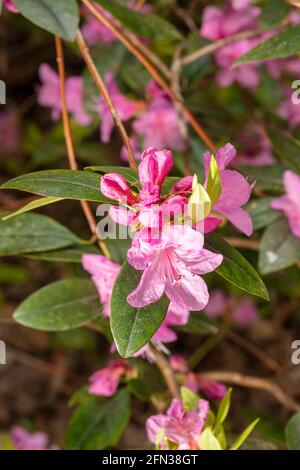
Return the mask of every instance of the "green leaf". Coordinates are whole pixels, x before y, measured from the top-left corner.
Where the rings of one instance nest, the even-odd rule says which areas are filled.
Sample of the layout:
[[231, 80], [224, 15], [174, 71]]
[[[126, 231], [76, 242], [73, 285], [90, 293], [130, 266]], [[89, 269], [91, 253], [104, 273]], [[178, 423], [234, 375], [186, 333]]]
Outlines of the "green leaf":
[[218, 165], [214, 156], [212, 155], [211, 155], [207, 184], [206, 190], [210, 198], [211, 202], [211, 206], [213, 207], [215, 203], [219, 198], [222, 192], [222, 188], [220, 172]]
[[27, 204], [20, 209], [1, 218], [4, 221], [8, 220], [23, 213], [25, 213], [38, 208], [63, 200], [62, 198], [52, 197], [45, 197], [33, 201]]
[[130, 306], [127, 301], [127, 296], [138, 286], [141, 276], [141, 271], [137, 271], [130, 266], [126, 261], [122, 267], [113, 289], [111, 301], [111, 327], [113, 335], [119, 354], [124, 357], [129, 357], [133, 355], [149, 342], [162, 323], [165, 317], [169, 303], [169, 300], [164, 296], [157, 302], [146, 307], [137, 309]]
[[287, 169], [282, 165], [277, 164], [270, 167], [264, 167], [266, 168], [258, 167], [240, 166], [243, 173], [247, 175], [248, 179], [253, 179], [255, 182], [255, 186], [264, 191], [269, 191], [273, 193], [280, 193], [284, 191], [283, 182], [283, 172]]
[[291, 232], [288, 223], [286, 219], [281, 218], [271, 225], [268, 226], [263, 235], [261, 240], [258, 265], [261, 273], [265, 275], [274, 272], [284, 269], [296, 263], [300, 258], [300, 239], [295, 237]]
[[251, 50], [240, 58], [234, 65], [238, 65], [258, 61], [264, 61], [274, 59], [285, 58], [294, 55], [300, 51], [300, 25], [297, 24], [288, 28], [284, 31], [277, 34], [268, 39]]
[[254, 429], [260, 419], [258, 418], [247, 427], [243, 432], [234, 442], [231, 446], [229, 450], [238, 450]]
[[268, 0], [264, 7], [263, 7], [260, 19], [262, 26], [267, 29], [272, 28], [276, 26], [283, 21], [286, 16], [288, 15], [289, 11], [289, 7], [286, 3], [281, 0]]
[[212, 320], [203, 312], [199, 311], [200, 312], [191, 312], [188, 323], [184, 325], [182, 325], [175, 327], [176, 330], [192, 334], [216, 334], [218, 331], [218, 327], [216, 323]]
[[300, 174], [300, 157], [299, 159], [300, 151], [300, 142], [295, 139], [288, 137], [285, 133], [278, 130], [269, 129], [268, 133], [271, 140], [273, 149], [275, 153], [280, 159], [288, 168], [297, 173]]
[[190, 411], [197, 408], [199, 404], [199, 396], [195, 393], [189, 389], [185, 387], [181, 387], [180, 391], [181, 399], [183, 403], [184, 407], [187, 411]]
[[123, 388], [117, 392], [115, 396], [111, 398], [105, 399], [99, 397], [91, 396], [87, 399], [77, 408], [72, 416], [67, 429], [64, 448], [67, 450], [99, 450], [114, 446], [118, 441], [129, 420], [131, 411], [130, 400], [130, 395], [127, 389]]
[[216, 419], [216, 426], [217, 426], [223, 423], [227, 417], [230, 407], [231, 402], [232, 388], [229, 388], [226, 394], [220, 403], [218, 409]]
[[75, 39], [76, 33], [79, 23], [79, 17], [78, 6], [76, 0], [61, 0], [57, 1], [49, 0], [14, 0], [14, 4], [20, 9], [22, 15], [36, 25], [49, 32], [69, 41], [73, 41]]
[[211, 428], [207, 427], [202, 433], [199, 440], [199, 445], [201, 449], [206, 450], [218, 450], [218, 451], [222, 450], [222, 448], [219, 442], [212, 432]]
[[251, 217], [253, 222], [253, 226], [254, 230], [257, 230], [271, 224], [277, 220], [280, 216], [280, 212], [273, 210], [270, 206], [273, 199], [272, 197], [262, 197], [264, 198], [255, 199], [251, 200], [245, 207], [245, 209]]
[[76, 170], [44, 170], [20, 176], [8, 181], [1, 186], [2, 189], [15, 189], [48, 197], [54, 197], [70, 199], [83, 200], [108, 203], [112, 203], [112, 201], [104, 197], [100, 191], [100, 177], [91, 172]]
[[287, 446], [289, 450], [300, 450], [300, 413], [298, 413], [293, 416], [292, 416], [288, 422], [285, 427], [285, 437]]
[[82, 241], [69, 230], [65, 227], [47, 216], [35, 213], [29, 213], [27, 214], [22, 214], [16, 218], [6, 221], [0, 220], [0, 255], [16, 255], [35, 252], [53, 250], [70, 246]]
[[112, 14], [116, 18], [126, 27], [139, 35], [151, 40], [169, 42], [180, 40], [182, 37], [178, 30], [169, 22], [158, 16], [151, 14], [145, 15], [126, 7], [118, 0], [96, 0], [99, 4]]
[[62, 331], [77, 328], [92, 320], [100, 314], [101, 310], [99, 295], [94, 285], [90, 280], [82, 278], [71, 278], [58, 281], [45, 286], [34, 293], [23, 302], [15, 311], [13, 317], [16, 322], [22, 325], [36, 329], [48, 331]]
[[91, 246], [87, 247], [83, 247], [77, 246], [79, 247], [73, 247], [59, 250], [55, 250], [44, 252], [32, 253], [26, 254], [26, 258], [42, 261], [56, 262], [71, 263], [81, 263], [83, 254], [101, 254], [101, 251], [95, 247]]
[[223, 255], [223, 261], [219, 268], [216, 271], [218, 274], [229, 282], [243, 290], [251, 294], [262, 298], [269, 301], [269, 296], [265, 285], [256, 271], [244, 257], [235, 249], [228, 244], [228, 243], [218, 236], [214, 234], [210, 234], [205, 236], [205, 244], [206, 248], [212, 251]]

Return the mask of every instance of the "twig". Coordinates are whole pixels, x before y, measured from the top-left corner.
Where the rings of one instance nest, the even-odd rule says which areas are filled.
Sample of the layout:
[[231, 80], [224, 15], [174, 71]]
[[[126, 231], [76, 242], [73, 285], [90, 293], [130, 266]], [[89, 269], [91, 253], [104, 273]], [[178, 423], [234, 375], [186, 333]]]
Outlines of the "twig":
[[300, 411], [300, 405], [294, 399], [289, 396], [276, 384], [273, 381], [261, 378], [250, 376], [243, 375], [239, 373], [230, 371], [212, 371], [210, 372], [202, 373], [202, 375], [209, 379], [221, 382], [229, 383], [237, 385], [242, 387], [249, 388], [266, 391], [276, 399], [280, 403], [288, 409], [292, 411]]
[[90, 0], [81, 0], [100, 22], [105, 25], [144, 66], [150, 74], [165, 91], [170, 97], [174, 103], [177, 102], [181, 112], [194, 129], [197, 134], [212, 152], [216, 152], [217, 148], [210, 138], [202, 128], [194, 116], [185, 105], [181, 98], [174, 93], [168, 84], [159, 74], [155, 67], [145, 57], [136, 46], [133, 45], [116, 26], [97, 9]]
[[203, 47], [194, 52], [189, 54], [182, 58], [181, 65], [187, 65], [205, 56], [214, 52], [220, 48], [232, 43], [240, 40], [254, 37], [262, 33], [262, 30], [256, 29], [258, 30], [247, 30], [214, 42]]
[[260, 247], [260, 242], [257, 240], [251, 240], [240, 238], [228, 237], [224, 239], [228, 242], [228, 243], [237, 248], [244, 248], [255, 251], [259, 251]]
[[[78, 168], [72, 138], [71, 131], [68, 114], [67, 107], [65, 88], [65, 73], [64, 58], [62, 44], [61, 39], [57, 36], [55, 36], [55, 42], [56, 48], [58, 69], [59, 73], [60, 85], [61, 100], [62, 108], [62, 115], [65, 139], [66, 140], [67, 150], [69, 165], [72, 170], [77, 170]], [[89, 205], [87, 201], [81, 200], [80, 203], [90, 228], [92, 234], [96, 234], [97, 225], [92, 213]], [[103, 240], [98, 240], [99, 245], [101, 249], [106, 257], [111, 258], [109, 251], [105, 244]]]
[[179, 389], [173, 372], [168, 362], [162, 354], [153, 346], [151, 346], [151, 350], [154, 356], [155, 360], [157, 366], [164, 378], [170, 393], [174, 398], [179, 398], [180, 396]]
[[263, 351], [254, 344], [249, 341], [236, 333], [232, 331], [227, 331], [227, 337], [234, 342], [258, 358], [266, 367], [274, 372], [278, 373], [282, 372], [283, 368], [277, 361]]

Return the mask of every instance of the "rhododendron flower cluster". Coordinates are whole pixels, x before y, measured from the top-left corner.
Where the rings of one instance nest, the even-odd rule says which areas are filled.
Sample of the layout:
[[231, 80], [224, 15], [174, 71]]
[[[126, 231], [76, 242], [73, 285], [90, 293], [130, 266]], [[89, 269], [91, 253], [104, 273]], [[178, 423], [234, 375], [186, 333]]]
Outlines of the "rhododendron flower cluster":
[[291, 171], [288, 170], [284, 172], [284, 185], [286, 194], [280, 197], [273, 200], [271, 206], [273, 209], [283, 211], [287, 218], [291, 231], [295, 237], [300, 238], [300, 177]]
[[183, 403], [180, 399], [173, 399], [173, 400], [165, 415], [163, 414], [155, 415], [147, 419], [146, 427], [148, 438], [157, 448], [164, 449], [168, 449], [171, 442], [179, 450], [193, 450], [200, 449], [200, 445], [199, 440], [208, 416], [209, 408], [209, 403], [205, 400], [199, 400], [198, 407], [190, 411], [186, 410]]
[[258, 311], [256, 306], [250, 297], [248, 297], [237, 299], [231, 296], [219, 289], [214, 289], [211, 293], [209, 302], [205, 309], [205, 313], [212, 318], [218, 318], [223, 317], [240, 327], [246, 327], [253, 323], [258, 317]]

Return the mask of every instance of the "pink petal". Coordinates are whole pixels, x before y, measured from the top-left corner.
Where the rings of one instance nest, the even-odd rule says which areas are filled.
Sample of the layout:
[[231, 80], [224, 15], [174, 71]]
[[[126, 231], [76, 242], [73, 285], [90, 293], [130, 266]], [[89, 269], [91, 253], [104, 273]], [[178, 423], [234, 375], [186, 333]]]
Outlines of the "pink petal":
[[150, 266], [146, 267], [143, 273], [138, 286], [133, 292], [128, 295], [127, 300], [129, 304], [133, 307], [137, 308], [141, 308], [153, 303], [157, 302], [162, 296], [165, 289], [165, 285], [166, 281], [164, 277], [164, 267], [157, 262], [153, 262]]

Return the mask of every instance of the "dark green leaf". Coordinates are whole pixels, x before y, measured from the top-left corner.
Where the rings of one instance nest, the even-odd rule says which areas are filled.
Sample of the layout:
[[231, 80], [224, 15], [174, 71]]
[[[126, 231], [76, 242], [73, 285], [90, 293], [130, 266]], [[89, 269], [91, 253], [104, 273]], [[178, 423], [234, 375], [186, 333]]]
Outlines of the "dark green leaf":
[[288, 137], [285, 133], [278, 130], [269, 129], [268, 133], [270, 137], [272, 144], [273, 149], [275, 153], [280, 159], [288, 168], [297, 173], [300, 174], [300, 142], [295, 139]]
[[271, 197], [262, 197], [264, 198], [254, 199], [249, 202], [245, 208], [251, 217], [253, 222], [253, 226], [254, 230], [257, 230], [271, 224], [279, 218], [280, 218], [280, 212], [274, 210], [270, 207], [271, 201], [274, 199]]
[[169, 301], [164, 295], [160, 301], [143, 308], [137, 309], [130, 306], [127, 301], [127, 296], [136, 288], [139, 283], [141, 275], [141, 271], [137, 271], [130, 266], [127, 262], [125, 262], [115, 283], [112, 295], [111, 304], [111, 328], [118, 351], [122, 357], [131, 357], [146, 344], [147, 344], [163, 322], [168, 308]]
[[290, 27], [284, 31], [277, 34], [268, 39], [251, 50], [240, 58], [235, 64], [238, 65], [258, 61], [267, 61], [265, 60], [284, 58], [294, 55], [300, 51], [300, 24], [295, 25]]
[[79, 22], [79, 17], [78, 6], [76, 0], [61, 0], [57, 1], [51, 0], [14, 0], [15, 5], [20, 9], [22, 15], [36, 25], [44, 29], [69, 41], [74, 41]]
[[82, 241], [68, 229], [52, 219], [43, 215], [35, 213], [26, 213], [10, 220], [4, 221], [0, 220], [0, 255], [16, 255], [44, 251], [53, 250], [73, 245]]
[[285, 428], [285, 433], [286, 443], [288, 447], [289, 450], [300, 450], [300, 413], [297, 413], [289, 420]]
[[220, 237], [214, 234], [210, 234], [205, 236], [205, 244], [206, 248], [214, 252], [222, 254], [224, 258], [221, 266], [215, 271], [225, 279], [241, 289], [252, 294], [260, 297], [266, 300], [269, 300], [269, 296], [265, 285], [259, 275], [246, 259], [236, 250]]
[[42, 261], [57, 262], [77, 263], [81, 263], [83, 254], [101, 254], [100, 250], [94, 247], [90, 246], [91, 247], [74, 247], [58, 250], [47, 251], [47, 252], [30, 253], [26, 255], [26, 258], [38, 260]]
[[176, 330], [193, 334], [214, 334], [218, 332], [218, 328], [215, 322], [212, 321], [205, 313], [201, 312], [191, 312], [188, 323], [187, 324], [176, 327]]
[[274, 166], [262, 168], [245, 166], [240, 166], [241, 170], [248, 178], [253, 180], [258, 188], [264, 191], [270, 191], [276, 193], [280, 193], [284, 191], [283, 182], [283, 173], [286, 168], [281, 165], [272, 165]]
[[71, 278], [58, 281], [45, 286], [37, 291], [28, 298], [18, 307], [13, 316], [16, 322], [28, 327], [48, 331], [63, 331], [79, 327], [90, 321], [101, 313], [101, 306], [99, 300], [99, 295], [94, 285], [90, 280], [82, 278]]
[[8, 181], [0, 187], [4, 189], [14, 189], [29, 192], [43, 196], [92, 201], [99, 202], [112, 202], [101, 194], [99, 187], [100, 183], [99, 176], [91, 172], [84, 171], [62, 170], [45, 170], [27, 174], [20, 176]]
[[118, 441], [130, 418], [130, 395], [127, 389], [123, 388], [117, 392], [115, 396], [111, 398], [105, 399], [99, 397], [91, 396], [83, 401], [75, 411], [69, 423], [66, 435], [64, 448], [68, 450], [99, 450], [114, 446]]
[[50, 204], [62, 201], [63, 200], [62, 198], [52, 197], [43, 197], [45, 198], [40, 198], [31, 202], [28, 203], [18, 210], [2, 217], [2, 220], [5, 221], [10, 219], [19, 215]]
[[266, 229], [261, 240], [261, 244], [259, 256], [259, 269], [262, 274], [267, 274], [284, 269], [296, 263], [300, 258], [300, 239], [295, 237], [291, 232], [288, 223], [285, 219], [281, 218]]
[[263, 8], [260, 18], [261, 23], [264, 28], [272, 28], [276, 26], [283, 21], [286, 16], [288, 15], [289, 11], [289, 6], [284, 1], [280, 0], [268, 0], [266, 4]]
[[116, 18], [126, 27], [139, 35], [152, 40], [159, 41], [170, 42], [180, 40], [182, 36], [176, 28], [170, 23], [158, 16], [151, 14], [144, 15], [125, 6], [117, 0], [95, 0], [100, 4]]

